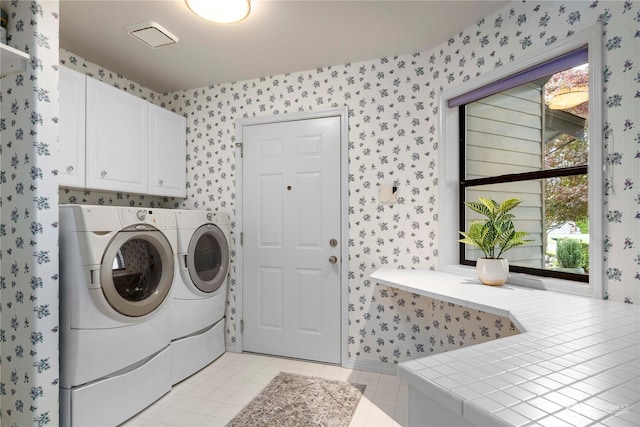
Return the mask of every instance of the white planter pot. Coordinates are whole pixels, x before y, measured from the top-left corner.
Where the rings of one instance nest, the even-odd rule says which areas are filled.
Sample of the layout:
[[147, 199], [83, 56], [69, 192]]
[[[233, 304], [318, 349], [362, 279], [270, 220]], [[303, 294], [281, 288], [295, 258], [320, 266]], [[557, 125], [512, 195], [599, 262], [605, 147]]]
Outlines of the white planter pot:
[[509, 271], [509, 267], [507, 259], [502, 258], [498, 259], [478, 258], [476, 266], [477, 275], [483, 284], [493, 286], [499, 286], [507, 282]]

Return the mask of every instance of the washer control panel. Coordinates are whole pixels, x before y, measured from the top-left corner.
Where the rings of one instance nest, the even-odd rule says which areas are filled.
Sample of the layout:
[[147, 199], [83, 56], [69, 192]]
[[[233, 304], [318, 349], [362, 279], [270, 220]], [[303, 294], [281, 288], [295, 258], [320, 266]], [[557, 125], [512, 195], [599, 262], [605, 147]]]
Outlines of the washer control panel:
[[162, 229], [176, 229], [176, 221], [174, 212], [168, 209], [148, 208], [122, 208], [118, 210], [123, 227], [135, 224], [143, 223], [152, 225], [157, 228]]

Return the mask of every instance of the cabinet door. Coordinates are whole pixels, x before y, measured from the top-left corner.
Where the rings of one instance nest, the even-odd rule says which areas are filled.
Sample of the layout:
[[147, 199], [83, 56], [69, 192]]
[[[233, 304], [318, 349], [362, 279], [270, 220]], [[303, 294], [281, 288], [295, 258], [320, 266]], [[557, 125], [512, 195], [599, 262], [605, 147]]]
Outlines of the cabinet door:
[[149, 194], [178, 197], [186, 197], [186, 118], [150, 103], [149, 108]]
[[86, 150], [86, 184], [88, 188], [135, 193], [146, 193], [148, 165], [147, 153], [148, 141], [148, 103], [142, 99], [89, 77], [87, 81]]
[[58, 178], [60, 186], [85, 187], [85, 75], [65, 67], [61, 66], [59, 74], [59, 157]]

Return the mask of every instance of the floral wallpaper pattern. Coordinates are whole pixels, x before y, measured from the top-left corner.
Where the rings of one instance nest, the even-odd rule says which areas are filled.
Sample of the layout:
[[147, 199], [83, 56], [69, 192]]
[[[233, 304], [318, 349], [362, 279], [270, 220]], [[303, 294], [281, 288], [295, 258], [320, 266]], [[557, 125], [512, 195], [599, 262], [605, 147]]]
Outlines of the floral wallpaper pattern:
[[[349, 342], [360, 346], [352, 356], [355, 360], [375, 357], [376, 361], [388, 362], [407, 359], [430, 353], [438, 352], [515, 334], [520, 332], [506, 318], [478, 311], [389, 288], [375, 289], [379, 293], [378, 300], [390, 304], [386, 307], [380, 303], [370, 307], [349, 305], [350, 312], [372, 311], [360, 314], [367, 320], [378, 319], [381, 332], [393, 332], [393, 337], [385, 338], [379, 336], [376, 328], [369, 329], [360, 319], [354, 321], [362, 325], [357, 336], [349, 336]], [[111, 83], [116, 86], [173, 111], [189, 111], [189, 105], [198, 111], [203, 111], [198, 100], [199, 90], [181, 96], [170, 94], [163, 97], [123, 77], [119, 76], [68, 51], [60, 49], [60, 63], [94, 78]], [[60, 203], [98, 204], [161, 207], [176, 207], [177, 200], [150, 196], [120, 193], [116, 194], [95, 191], [64, 188], [60, 192]], [[199, 200], [198, 194], [209, 193], [213, 183], [228, 175], [223, 171], [217, 179], [213, 168], [209, 165], [201, 177], [207, 177], [204, 186], [196, 188], [182, 206], [216, 210], [216, 203], [203, 205]], [[227, 344], [232, 345], [235, 341], [234, 325], [235, 305], [228, 301], [227, 308]], [[204, 146], [201, 152], [197, 147], [189, 151], [189, 159], [198, 157], [199, 152], [206, 153], [204, 157], [213, 158]], [[207, 120], [196, 118], [192, 124], [204, 126], [204, 130], [211, 130], [211, 124]], [[219, 207], [224, 211], [233, 205], [220, 198]], [[190, 143], [203, 135], [198, 131], [191, 139], [191, 127], [188, 131]], [[218, 187], [218, 195], [225, 194], [231, 189]], [[205, 199], [212, 202], [217, 198], [210, 193]], [[391, 349], [393, 357], [385, 353], [385, 345]], [[385, 311], [394, 314], [392, 319], [386, 319]], [[232, 276], [232, 290], [235, 283], [235, 271]], [[235, 253], [232, 250], [232, 272]], [[233, 149], [231, 144], [221, 150]], [[201, 166], [202, 162], [198, 160], [195, 166]], [[406, 349], [395, 343], [403, 343]], [[371, 346], [370, 340], [374, 340], [375, 345]], [[236, 160], [232, 157], [229, 162]]]
[[[396, 363], [416, 355], [415, 342], [399, 340], [398, 335], [410, 336], [413, 325], [421, 323], [415, 310], [430, 313], [432, 302], [425, 298], [411, 298], [371, 282], [367, 276], [379, 267], [436, 269], [438, 262], [438, 247], [453, 238], [438, 236], [438, 215], [443, 214], [438, 205], [438, 146], [449, 142], [439, 140], [439, 93], [599, 23], [603, 24], [605, 49], [605, 139], [608, 165], [604, 243], [607, 298], [634, 303], [640, 298], [639, 205], [638, 180], [640, 135], [637, 130], [640, 79], [637, 68], [640, 9], [634, 2], [511, 2], [474, 26], [452, 36], [432, 51], [327, 67], [173, 93], [164, 100], [166, 104], [187, 114], [190, 131], [188, 141], [188, 195], [184, 207], [235, 211], [235, 121], [241, 118], [349, 106], [349, 247], [349, 355], [355, 360]], [[398, 186], [400, 197], [395, 205], [378, 204], [377, 188], [383, 182]], [[235, 271], [231, 271], [227, 339], [235, 340]], [[426, 346], [432, 336], [428, 333], [416, 339]], [[416, 305], [402, 307], [397, 300], [412, 301]]]
[[[516, 333], [509, 321], [374, 284], [367, 276], [378, 267], [437, 268], [439, 244], [447, 244], [448, 237], [438, 235], [438, 204], [438, 160], [439, 134], [439, 92], [549, 45], [600, 22], [604, 27], [605, 63], [605, 137], [607, 166], [604, 246], [607, 298], [636, 304], [640, 299], [640, 190], [639, 69], [640, 7], [636, 1], [515, 1], [470, 28], [455, 34], [431, 51], [333, 66], [159, 95], [57, 47], [58, 1], [22, 1], [2, 2], [10, 11], [9, 44], [32, 55], [27, 72], [2, 79], [1, 219], [0, 223], [2, 324], [0, 330], [0, 348], [2, 357], [1, 408], [3, 425], [57, 425], [57, 202], [54, 174], [56, 167], [56, 69], [58, 60], [188, 117], [188, 198], [183, 201], [129, 194], [119, 194], [60, 189], [59, 202], [175, 207], [221, 210], [235, 215], [235, 121], [241, 118], [348, 106], [349, 116], [349, 351], [351, 359], [390, 364], [421, 355], [470, 344], [492, 336]], [[232, 268], [227, 311], [227, 342], [235, 342], [236, 274]], [[377, 186], [389, 182], [399, 187], [400, 197], [395, 205], [382, 205], [377, 202]]]
[[[606, 104], [605, 109], [607, 160], [610, 166], [607, 182], [605, 240], [608, 298], [633, 303], [640, 299], [640, 253], [637, 248], [640, 195], [637, 190], [640, 135], [635, 131], [640, 81], [636, 66], [639, 13], [637, 2], [513, 2], [465, 31], [455, 34], [432, 51], [323, 68], [158, 95], [67, 52], [60, 53], [64, 64], [83, 68], [96, 78], [106, 79], [188, 117], [188, 198], [183, 201], [158, 201], [182, 207], [235, 212], [235, 121], [241, 118], [349, 106], [349, 148], [350, 171], [349, 353], [351, 358], [395, 363], [415, 355], [414, 345], [398, 339], [397, 334], [410, 332], [417, 317], [411, 310], [398, 305], [393, 294], [428, 313], [432, 302], [427, 298], [414, 298], [370, 282], [366, 277], [378, 267], [415, 268], [438, 268], [438, 165], [439, 127], [438, 105], [440, 92], [578, 32], [600, 22], [604, 27]], [[227, 312], [227, 343], [235, 343], [235, 271], [232, 267]], [[400, 198], [394, 206], [377, 203], [377, 185], [391, 182], [400, 188]], [[402, 325], [384, 331], [379, 324], [393, 325], [394, 311], [407, 309]], [[123, 196], [100, 196], [98, 203], [117, 203]], [[83, 197], [67, 200], [93, 204], [92, 194], [82, 193]], [[149, 204], [147, 199], [126, 195], [128, 203]], [[430, 335], [415, 339], [429, 341]]]
[[58, 232], [57, 227], [58, 215], [56, 170], [57, 166], [58, 104], [58, 2], [15, 1], [1, 3], [9, 15], [8, 44], [30, 55], [26, 71], [4, 77], [0, 82], [1, 104], [0, 130], [1, 134], [0, 175], [0, 191], [2, 198], [0, 221], [1, 268], [0, 273], [1, 323], [0, 332], [1, 378], [0, 382], [1, 424], [7, 426], [58, 425]]
[[387, 363], [394, 363], [492, 340], [515, 335], [521, 332], [508, 318], [407, 292], [395, 288], [378, 285], [370, 301], [370, 306], [349, 304], [349, 312], [356, 315], [356, 323], [359, 327], [355, 335], [349, 335], [350, 358], [360, 361], [366, 360]]

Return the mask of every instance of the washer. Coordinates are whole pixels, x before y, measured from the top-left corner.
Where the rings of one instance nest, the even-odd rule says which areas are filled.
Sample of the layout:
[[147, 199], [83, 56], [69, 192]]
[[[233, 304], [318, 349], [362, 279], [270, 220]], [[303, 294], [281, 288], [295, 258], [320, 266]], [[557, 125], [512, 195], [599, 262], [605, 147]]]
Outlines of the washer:
[[177, 242], [176, 222], [174, 211], [159, 209], [100, 206], [60, 205], [60, 214], [60, 403], [61, 425], [82, 426], [117, 425], [125, 421], [169, 391], [171, 387], [170, 326], [171, 291], [176, 277], [175, 254]]
[[176, 384], [204, 367], [225, 352], [224, 331], [224, 315], [226, 300], [230, 253], [229, 248], [230, 222], [228, 214], [197, 210], [175, 210], [177, 228], [178, 246], [177, 259], [179, 271], [174, 288], [171, 321], [172, 383]]

